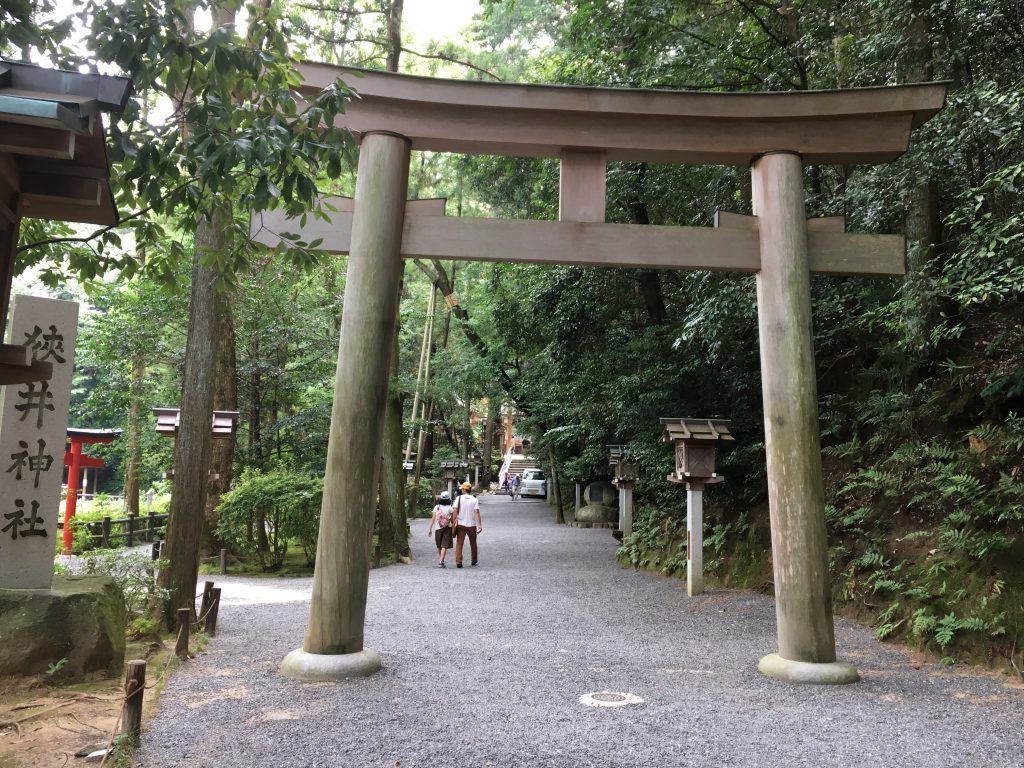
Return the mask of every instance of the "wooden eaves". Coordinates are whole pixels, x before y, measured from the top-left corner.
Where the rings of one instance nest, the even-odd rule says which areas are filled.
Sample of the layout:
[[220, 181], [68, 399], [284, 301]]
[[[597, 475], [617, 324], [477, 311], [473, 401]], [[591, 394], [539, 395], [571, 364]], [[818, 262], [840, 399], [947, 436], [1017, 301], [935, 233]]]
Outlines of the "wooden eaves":
[[[21, 218], [31, 218], [114, 226], [119, 220], [110, 186], [102, 112], [121, 113], [133, 88], [128, 78], [46, 69], [29, 64], [0, 59], [0, 325], [7, 317]], [[50, 364], [33, 360], [21, 345], [0, 344], [0, 385], [47, 380], [53, 374]]]

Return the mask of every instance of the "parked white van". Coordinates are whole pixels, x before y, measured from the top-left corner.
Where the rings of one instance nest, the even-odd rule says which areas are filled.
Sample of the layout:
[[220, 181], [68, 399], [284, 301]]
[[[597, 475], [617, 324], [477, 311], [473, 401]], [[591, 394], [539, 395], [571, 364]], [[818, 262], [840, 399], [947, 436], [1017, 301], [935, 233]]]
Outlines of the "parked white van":
[[547, 491], [546, 476], [542, 470], [535, 468], [527, 468], [523, 470], [520, 491], [521, 497], [532, 497], [547, 498]]

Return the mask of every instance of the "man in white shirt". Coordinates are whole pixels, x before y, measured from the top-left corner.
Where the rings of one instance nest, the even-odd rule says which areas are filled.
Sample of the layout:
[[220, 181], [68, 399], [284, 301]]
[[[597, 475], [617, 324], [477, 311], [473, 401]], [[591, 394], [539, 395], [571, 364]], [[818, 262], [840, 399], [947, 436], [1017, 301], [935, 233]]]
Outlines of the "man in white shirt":
[[461, 486], [462, 494], [456, 499], [453, 509], [457, 514], [456, 521], [456, 536], [455, 559], [457, 568], [463, 568], [462, 556], [465, 537], [469, 537], [471, 553], [471, 566], [476, 566], [478, 562], [477, 534], [482, 533], [482, 523], [478, 499], [470, 493], [472, 486], [469, 482], [464, 482]]

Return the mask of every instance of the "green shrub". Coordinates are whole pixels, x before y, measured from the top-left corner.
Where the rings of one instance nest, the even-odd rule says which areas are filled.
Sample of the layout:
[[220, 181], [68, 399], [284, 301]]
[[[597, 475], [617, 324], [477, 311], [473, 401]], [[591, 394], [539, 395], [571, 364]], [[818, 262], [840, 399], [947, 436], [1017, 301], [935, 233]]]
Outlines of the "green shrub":
[[143, 615], [151, 600], [162, 601], [167, 597], [167, 591], [157, 585], [155, 575], [156, 570], [167, 565], [165, 561], [154, 561], [147, 555], [134, 553], [130, 554], [120, 550], [97, 550], [83, 555], [85, 563], [84, 572], [88, 574], [97, 574], [110, 576], [122, 589], [124, 596], [126, 609], [129, 619]]
[[256, 559], [264, 569], [272, 570], [280, 567], [284, 561], [290, 541], [295, 541], [301, 546], [310, 566], [315, 562], [316, 548], [323, 488], [323, 480], [286, 467], [265, 472], [251, 469], [245, 471], [234, 488], [223, 496], [218, 507], [218, 535], [237, 550]]
[[[112, 499], [102, 493], [90, 500], [80, 499], [76, 506], [76, 513], [71, 523], [73, 534], [72, 550], [74, 554], [81, 554], [100, 547], [100, 525], [104, 517], [118, 519], [125, 516], [121, 500]], [[58, 553], [62, 549], [61, 537], [58, 535], [56, 545]], [[64, 505], [62, 503], [59, 515], [63, 519]]]

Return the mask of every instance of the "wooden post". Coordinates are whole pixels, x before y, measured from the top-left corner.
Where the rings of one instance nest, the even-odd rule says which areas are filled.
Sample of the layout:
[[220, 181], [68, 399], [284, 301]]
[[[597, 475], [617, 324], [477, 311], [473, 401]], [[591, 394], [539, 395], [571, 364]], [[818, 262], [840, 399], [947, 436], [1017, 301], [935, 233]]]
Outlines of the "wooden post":
[[133, 739], [137, 739], [140, 733], [143, 701], [146, 677], [147, 662], [143, 660], [132, 660], [127, 663], [126, 675], [124, 688], [125, 694], [123, 709], [122, 732]]
[[[365, 133], [361, 142], [350, 252], [344, 300], [316, 564], [313, 581], [309, 627], [302, 647], [306, 655], [356, 654], [362, 650], [370, 552], [384, 414], [402, 267], [400, 251], [408, 180], [410, 145], [404, 137], [385, 133]], [[301, 678], [313, 674], [310, 659], [290, 655], [282, 666], [284, 673]], [[373, 673], [380, 665], [375, 653], [376, 666], [338, 672], [338, 677]]]
[[220, 549], [220, 575], [227, 575], [227, 549]]
[[107, 548], [110, 546], [111, 524], [111, 519], [108, 515], [102, 518], [101, 539], [101, 548]]
[[624, 538], [630, 536], [632, 532], [633, 520], [633, 495], [632, 497], [633, 486], [633, 482], [620, 481], [619, 485], [620, 489], [620, 497], [622, 505], [622, 529]]
[[618, 514], [617, 529], [624, 534], [625, 528], [625, 506], [624, 504], [625, 500], [624, 495], [621, 490], [621, 488], [617, 488], [618, 492], [617, 496], [618, 504]]
[[212, 588], [210, 596], [210, 604], [209, 609], [206, 615], [204, 628], [206, 633], [211, 636], [215, 635], [221, 597], [221, 588]]
[[155, 540], [152, 544], [151, 556], [153, 561], [159, 560], [160, 552], [161, 542]]
[[200, 619], [204, 619], [208, 612], [211, 602], [211, 594], [214, 587], [214, 581], [205, 581], [204, 588], [201, 601], [201, 605], [198, 616]]
[[578, 515], [582, 505], [582, 484], [577, 480], [575, 483], [575, 506], [574, 515]]
[[128, 515], [126, 523], [127, 528], [126, 533], [126, 546], [131, 548], [134, 544], [134, 538], [136, 515]]
[[607, 156], [605, 152], [595, 151], [563, 150], [560, 159], [559, 202], [559, 220], [564, 221], [589, 222], [604, 222], [606, 210], [606, 168]]
[[687, 485], [687, 592], [689, 596], [703, 594], [703, 483], [690, 481]]
[[760, 351], [779, 654], [784, 660], [828, 664], [836, 660], [829, 577], [812, 332], [806, 219], [801, 158], [797, 154], [780, 152], [763, 155], [752, 164], [753, 212], [758, 216], [761, 266], [757, 281]]
[[147, 533], [147, 539], [152, 540], [155, 535], [157, 523], [156, 522], [156, 517], [150, 509], [147, 515], [147, 526], [148, 530]]
[[181, 608], [177, 610], [177, 634], [175, 648], [175, 653], [178, 658], [183, 660], [188, 658], [190, 628], [190, 624], [192, 612], [192, 608]]

